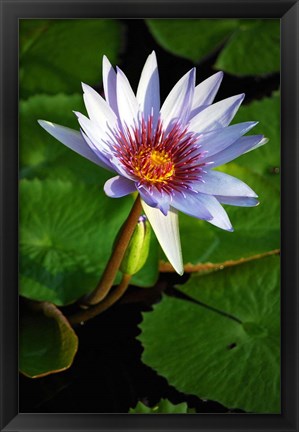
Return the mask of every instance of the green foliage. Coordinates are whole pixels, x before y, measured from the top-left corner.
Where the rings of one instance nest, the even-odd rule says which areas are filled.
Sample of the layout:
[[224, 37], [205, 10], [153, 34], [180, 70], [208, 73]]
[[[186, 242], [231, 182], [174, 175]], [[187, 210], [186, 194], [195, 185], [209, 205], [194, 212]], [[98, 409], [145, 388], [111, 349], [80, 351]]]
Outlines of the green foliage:
[[143, 361], [153, 368], [179, 390], [188, 394], [193, 394], [201, 398], [215, 400], [230, 408], [239, 408], [250, 412], [265, 413], [280, 413], [280, 372], [279, 281], [279, 257], [269, 257], [263, 259], [204, 275], [195, 275], [183, 286], [178, 289], [189, 297], [185, 299], [165, 297], [161, 303], [155, 306], [153, 312], [144, 314], [144, 319], [141, 325], [142, 332], [139, 338], [144, 346]]
[[263, 175], [275, 185], [279, 189], [280, 176], [274, 173], [280, 168], [280, 94], [277, 92], [269, 98], [265, 98], [240, 107], [232, 123], [238, 123], [250, 120], [258, 120], [259, 124], [252, 130], [251, 134], [263, 134], [270, 140], [267, 144], [254, 151], [248, 153], [239, 157], [236, 162], [240, 165], [247, 167], [253, 171]]
[[156, 40], [163, 48], [171, 53], [188, 59], [195, 63], [202, 61], [205, 57], [221, 50], [215, 64], [216, 68], [235, 75], [262, 75], [279, 71], [280, 65], [280, 21], [267, 19], [261, 20], [254, 19], [250, 20], [222, 19], [176, 19], [172, 20], [164, 19], [152, 19], [146, 21], [152, 34]]
[[185, 414], [189, 412], [188, 407], [186, 403], [182, 403], [175, 405], [172, 404], [169, 400], [165, 399], [161, 399], [156, 405], [152, 407], [148, 407], [148, 406], [139, 401], [136, 406], [135, 408], [131, 408], [129, 411], [130, 414]]
[[230, 38], [218, 57], [215, 67], [225, 72], [240, 76], [245, 75], [263, 75], [274, 72], [280, 71], [280, 24], [279, 20], [274, 20], [266, 19], [264, 20], [254, 20], [242, 24], [241, 19], [239, 28]]
[[94, 85], [99, 84], [101, 79], [101, 61], [104, 54], [114, 63], [116, 62], [121, 40], [120, 36], [121, 30], [119, 22], [115, 20], [101, 19], [75, 20], [29, 20], [21, 19], [20, 24], [20, 83], [21, 97], [27, 97], [35, 93], [43, 93], [54, 94], [59, 92], [74, 93], [81, 91], [81, 81]]
[[35, 378], [62, 371], [70, 367], [72, 363], [78, 347], [78, 338], [66, 319], [63, 315], [53, 304], [47, 303], [42, 303], [34, 310], [27, 308], [25, 313], [21, 315], [20, 329], [19, 360], [21, 372], [30, 378]]
[[21, 181], [20, 190], [20, 244], [21, 266], [20, 293], [26, 297], [37, 300], [50, 301], [58, 305], [71, 303], [94, 288], [109, 257], [115, 235], [129, 212], [131, 201], [126, 199], [118, 200], [109, 199], [102, 190], [95, 186], [89, 186], [56, 180], [47, 180], [41, 181], [36, 179], [31, 181], [25, 180]]

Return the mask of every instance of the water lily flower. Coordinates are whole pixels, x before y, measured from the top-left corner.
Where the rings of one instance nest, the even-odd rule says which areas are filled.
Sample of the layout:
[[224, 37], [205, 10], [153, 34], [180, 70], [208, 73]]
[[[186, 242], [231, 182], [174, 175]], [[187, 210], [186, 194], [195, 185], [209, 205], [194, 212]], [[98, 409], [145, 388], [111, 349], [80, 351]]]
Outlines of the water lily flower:
[[178, 211], [206, 221], [224, 230], [233, 231], [232, 226], [227, 214], [221, 204], [228, 204], [236, 206], [254, 206], [258, 204], [257, 196], [253, 190], [239, 179], [215, 170], [215, 168], [265, 143], [263, 135], [243, 136], [258, 123], [250, 121], [229, 126], [244, 98], [244, 94], [233, 96], [212, 104], [223, 77], [223, 72], [218, 72], [196, 86], [195, 81], [195, 67], [186, 73], [173, 88], [160, 107], [159, 77], [156, 56], [153, 51], [146, 60], [135, 95], [125, 74], [118, 68], [114, 69], [106, 57], [103, 58], [103, 82], [105, 99], [89, 86], [83, 83], [83, 96], [89, 118], [79, 112], [75, 112], [80, 126], [80, 132], [39, 119], [40, 125], [53, 136], [71, 149], [100, 166], [118, 174], [104, 183], [105, 194], [116, 199], [137, 191], [140, 195], [144, 211], [165, 254], [174, 268], [179, 274], [183, 274], [183, 266], [178, 223]]

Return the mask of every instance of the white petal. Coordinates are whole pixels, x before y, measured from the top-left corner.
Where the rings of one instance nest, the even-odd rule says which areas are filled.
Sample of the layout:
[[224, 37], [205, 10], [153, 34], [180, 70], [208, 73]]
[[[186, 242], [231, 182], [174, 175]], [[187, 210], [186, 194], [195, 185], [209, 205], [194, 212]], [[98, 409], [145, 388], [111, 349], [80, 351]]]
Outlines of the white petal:
[[105, 98], [108, 103], [117, 116], [118, 116], [117, 98], [116, 93], [116, 73], [114, 69], [106, 56], [104, 54], [103, 59], [102, 66], [103, 84], [105, 96]]
[[107, 165], [103, 163], [95, 153], [90, 148], [83, 138], [80, 132], [75, 130], [46, 121], [42, 120], [38, 120], [38, 123], [50, 134], [69, 148], [87, 159], [102, 167], [107, 168]]
[[192, 118], [189, 125], [189, 129], [198, 133], [206, 132], [214, 130], [222, 127], [226, 127], [230, 123], [237, 111], [244, 98], [244, 94], [234, 96], [223, 100], [211, 105]]
[[111, 152], [109, 147], [107, 143], [108, 137], [105, 131], [99, 127], [98, 123], [93, 122], [88, 118], [84, 115], [78, 112], [74, 112], [77, 117], [79, 123], [81, 127], [92, 142], [99, 150], [105, 154], [110, 154]]
[[164, 252], [169, 261], [172, 265], [175, 270], [178, 274], [182, 275], [184, 271], [183, 266], [181, 247], [179, 231], [178, 219], [178, 215], [176, 209], [170, 209], [167, 215], [168, 216], [164, 216], [160, 210], [149, 206], [142, 200], [142, 205], [146, 215]]
[[133, 126], [137, 122], [139, 110], [139, 105], [133, 91], [127, 78], [123, 72], [117, 67], [117, 89], [116, 87], [117, 93], [117, 100], [119, 115], [120, 120], [123, 126]]
[[156, 56], [154, 51], [148, 57], [142, 71], [140, 80], [138, 85], [137, 94], [136, 96], [140, 106], [141, 112], [142, 110], [146, 121], [153, 111], [154, 124], [157, 120], [159, 115], [160, 105], [160, 98], [159, 77]]
[[209, 106], [213, 101], [217, 93], [223, 78], [223, 72], [218, 72], [205, 80], [195, 87], [194, 94], [191, 111], [192, 109], [191, 116], [193, 117], [196, 113], [196, 109], [203, 106]]
[[106, 130], [108, 127], [113, 129], [117, 123], [117, 118], [115, 114], [105, 100], [92, 88], [86, 84], [82, 83], [82, 87], [84, 92], [83, 96], [86, 108], [90, 119], [97, 124], [98, 124], [101, 129]]
[[180, 121], [184, 125], [189, 118], [193, 97], [194, 92], [195, 80], [195, 68], [193, 68], [181, 78], [173, 88], [167, 97], [161, 109], [161, 118], [163, 122], [164, 130], [174, 121]]

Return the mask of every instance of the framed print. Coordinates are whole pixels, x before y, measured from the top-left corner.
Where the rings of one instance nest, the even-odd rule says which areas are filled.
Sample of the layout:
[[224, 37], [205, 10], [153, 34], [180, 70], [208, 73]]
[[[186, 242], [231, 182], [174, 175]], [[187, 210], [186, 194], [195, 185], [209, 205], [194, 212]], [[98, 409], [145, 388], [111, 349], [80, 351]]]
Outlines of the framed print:
[[219, 430], [298, 431], [298, 120], [298, 1], [248, 1], [69, 1], [54, 2], [1, 0], [1, 121], [1, 281], [1, 430], [197, 431]]

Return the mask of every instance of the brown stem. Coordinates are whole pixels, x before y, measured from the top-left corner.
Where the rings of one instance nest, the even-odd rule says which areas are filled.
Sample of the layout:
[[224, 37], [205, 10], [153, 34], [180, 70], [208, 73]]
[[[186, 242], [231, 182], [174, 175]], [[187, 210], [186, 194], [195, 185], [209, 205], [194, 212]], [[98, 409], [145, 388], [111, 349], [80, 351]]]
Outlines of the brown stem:
[[97, 286], [93, 292], [84, 298], [83, 303], [85, 305], [94, 305], [102, 301], [108, 294], [112, 286], [128, 245], [137, 223], [142, 209], [140, 197], [139, 194], [124, 225], [105, 269]]
[[88, 320], [93, 318], [106, 310], [119, 300], [123, 295], [127, 289], [129, 285], [131, 279], [131, 275], [123, 274], [122, 279], [120, 283], [114, 290], [110, 292], [102, 302], [83, 311], [73, 315], [68, 318], [71, 325], [77, 324]]

